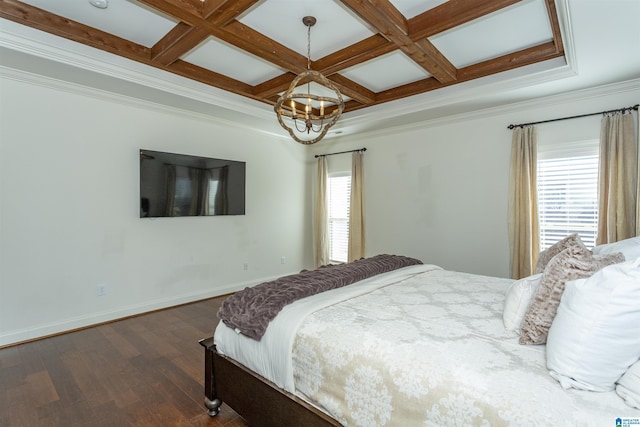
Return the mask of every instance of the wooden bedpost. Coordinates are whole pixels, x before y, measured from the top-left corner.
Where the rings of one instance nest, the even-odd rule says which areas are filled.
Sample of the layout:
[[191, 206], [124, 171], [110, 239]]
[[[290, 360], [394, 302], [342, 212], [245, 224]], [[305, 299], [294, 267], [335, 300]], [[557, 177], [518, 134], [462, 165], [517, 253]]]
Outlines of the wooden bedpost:
[[215, 348], [213, 337], [211, 337], [198, 341], [205, 348], [205, 368], [204, 366], [205, 376], [204, 380], [205, 384], [205, 391], [204, 404], [208, 411], [208, 414], [213, 417], [219, 414], [222, 401], [217, 397], [213, 361], [213, 355]]

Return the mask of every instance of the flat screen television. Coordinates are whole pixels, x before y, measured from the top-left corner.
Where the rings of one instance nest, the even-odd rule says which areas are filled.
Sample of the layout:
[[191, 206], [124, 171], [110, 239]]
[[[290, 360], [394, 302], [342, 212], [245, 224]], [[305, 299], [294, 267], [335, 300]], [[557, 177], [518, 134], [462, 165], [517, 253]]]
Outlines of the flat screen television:
[[246, 166], [244, 162], [155, 151], [140, 149], [140, 217], [169, 217], [231, 215], [245, 215], [245, 184]]

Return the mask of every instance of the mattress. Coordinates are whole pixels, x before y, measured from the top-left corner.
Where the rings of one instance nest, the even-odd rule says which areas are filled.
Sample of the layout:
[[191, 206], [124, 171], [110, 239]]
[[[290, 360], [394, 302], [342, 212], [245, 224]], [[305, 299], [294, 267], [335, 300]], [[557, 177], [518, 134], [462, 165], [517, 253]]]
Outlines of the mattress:
[[517, 334], [505, 330], [502, 322], [504, 295], [512, 280], [448, 271], [431, 265], [409, 267], [345, 287], [306, 298], [286, 307], [270, 325], [261, 341], [251, 340], [220, 324], [214, 335], [217, 349], [285, 389], [307, 400], [345, 425], [362, 426], [524, 425], [597, 426], [615, 425], [616, 418], [640, 418], [640, 412], [628, 406], [613, 392], [598, 393], [564, 389], [547, 373], [544, 346], [520, 346]]

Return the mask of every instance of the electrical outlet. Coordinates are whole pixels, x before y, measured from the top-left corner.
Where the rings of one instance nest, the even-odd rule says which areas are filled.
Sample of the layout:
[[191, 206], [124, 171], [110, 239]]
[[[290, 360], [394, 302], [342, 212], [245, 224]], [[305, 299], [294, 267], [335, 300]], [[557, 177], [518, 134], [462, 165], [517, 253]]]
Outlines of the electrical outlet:
[[249, 264], [248, 263], [244, 263], [244, 269], [246, 272], [249, 268]]
[[287, 257], [283, 256], [281, 258], [281, 264], [285, 264], [286, 258]]
[[100, 296], [105, 296], [106, 294], [107, 289], [105, 284], [99, 284], [97, 287], [97, 296], [102, 297]]

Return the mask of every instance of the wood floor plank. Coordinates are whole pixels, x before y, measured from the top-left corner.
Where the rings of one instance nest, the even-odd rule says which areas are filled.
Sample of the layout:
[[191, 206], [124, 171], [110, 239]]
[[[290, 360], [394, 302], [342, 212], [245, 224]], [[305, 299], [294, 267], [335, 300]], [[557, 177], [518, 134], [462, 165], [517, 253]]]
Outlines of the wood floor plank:
[[0, 352], [0, 369], [5, 368], [16, 366], [20, 364], [21, 359], [20, 358], [19, 349], [16, 345], [16, 347], [11, 347], [4, 350]]
[[156, 312], [0, 350], [0, 427], [54, 426], [75, 427], [126, 426], [247, 427], [246, 422], [227, 406], [223, 404], [219, 416], [209, 418], [203, 404], [204, 392], [203, 351], [197, 340], [211, 336], [218, 322], [216, 314], [225, 297], [221, 297]]
[[128, 341], [125, 337], [121, 335], [115, 330], [111, 324], [103, 325], [97, 328], [98, 332], [117, 350], [122, 358], [130, 358], [139, 355], [139, 351], [135, 348], [133, 344]]
[[84, 399], [92, 406], [98, 406], [107, 403], [111, 398], [104, 387], [97, 379], [94, 372], [95, 367], [90, 362], [82, 351], [66, 353], [63, 357], [63, 360], [76, 383], [82, 392]]

